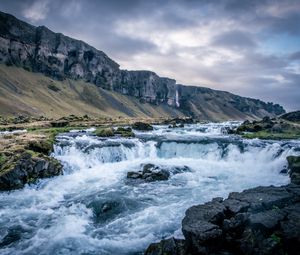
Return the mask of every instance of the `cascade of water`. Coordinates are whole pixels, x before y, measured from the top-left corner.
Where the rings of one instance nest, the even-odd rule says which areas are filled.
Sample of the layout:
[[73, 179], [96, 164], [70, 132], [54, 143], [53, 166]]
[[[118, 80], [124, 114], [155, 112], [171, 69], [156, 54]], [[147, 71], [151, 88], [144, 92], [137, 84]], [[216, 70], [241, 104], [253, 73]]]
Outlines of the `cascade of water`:
[[[150, 243], [172, 235], [181, 236], [180, 226], [185, 210], [192, 205], [207, 201], [216, 196], [227, 196], [229, 192], [238, 191], [260, 185], [282, 185], [288, 183], [289, 177], [279, 173], [286, 166], [286, 156], [299, 153], [300, 141], [281, 142], [254, 140], [245, 140], [237, 137], [225, 135], [222, 129], [239, 123], [226, 122], [228, 123], [187, 125], [183, 128], [170, 129], [165, 126], [156, 126], [153, 132], [136, 132], [137, 138], [129, 139], [120, 138], [100, 139], [90, 134], [66, 135], [58, 137], [58, 142], [55, 146], [53, 155], [64, 164], [64, 175], [49, 179], [44, 179], [35, 185], [27, 186], [23, 189], [8, 193], [0, 193], [0, 225], [5, 227], [0, 230], [0, 254], [127, 254], [140, 252]], [[152, 163], [172, 172], [169, 180], [159, 182], [131, 184], [126, 182], [127, 171], [138, 171], [145, 163]], [[176, 174], [170, 170], [175, 167], [187, 169]]]

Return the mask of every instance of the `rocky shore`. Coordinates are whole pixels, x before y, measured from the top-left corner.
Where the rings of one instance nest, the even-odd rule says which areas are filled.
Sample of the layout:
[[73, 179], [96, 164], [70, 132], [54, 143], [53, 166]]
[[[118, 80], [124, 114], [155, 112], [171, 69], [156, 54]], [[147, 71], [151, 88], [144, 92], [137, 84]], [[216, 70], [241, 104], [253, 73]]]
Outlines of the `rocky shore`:
[[13, 133], [11, 134], [3, 135], [0, 138], [0, 191], [7, 191], [15, 189], [23, 188], [25, 184], [35, 182], [41, 178], [48, 178], [62, 174], [62, 166], [59, 161], [49, 156], [52, 150], [54, 140], [52, 140], [50, 133], [48, 136], [29, 133]]
[[227, 199], [216, 198], [209, 202], [201, 205], [194, 206], [188, 209], [182, 222], [182, 231], [185, 239], [181, 240], [173, 238], [167, 239], [150, 245], [145, 252], [145, 255], [171, 255], [216, 254], [232, 255], [241, 254], [295, 254], [299, 254], [300, 246], [300, 181], [299, 177], [300, 173], [300, 157], [290, 156], [288, 160], [291, 183], [285, 186], [279, 187], [272, 186], [249, 189], [239, 193], [235, 192], [231, 193]]
[[246, 138], [250, 138], [273, 139], [296, 139], [300, 138], [300, 111], [294, 111], [296, 112], [291, 112], [275, 118], [265, 117], [259, 121], [252, 121], [247, 120], [235, 130], [231, 130], [231, 133], [242, 135]]
[[0, 179], [0, 191], [6, 191], [16, 189], [23, 188], [25, 184], [29, 183], [33, 183], [42, 178], [47, 178], [55, 176], [62, 174], [62, 166], [59, 161], [51, 157], [43, 155], [44, 154], [33, 155], [29, 152], [24, 152], [18, 155], [10, 157], [10, 159], [1, 166]]
[[[67, 132], [73, 129], [81, 130], [91, 126], [97, 127], [93, 134], [99, 137], [111, 137], [115, 136], [128, 137], [135, 137], [132, 129], [141, 130], [151, 130], [154, 128], [148, 123], [139, 119], [123, 120], [92, 119], [87, 116], [77, 116], [71, 115], [54, 121], [42, 117], [38, 119], [21, 116], [9, 119], [2, 119], [0, 126], [0, 148], [0, 191], [8, 191], [22, 188], [27, 184], [34, 183], [42, 178], [47, 178], [63, 174], [62, 166], [60, 162], [54, 158], [50, 156], [53, 149], [56, 134]], [[151, 119], [155, 123], [163, 120]]]

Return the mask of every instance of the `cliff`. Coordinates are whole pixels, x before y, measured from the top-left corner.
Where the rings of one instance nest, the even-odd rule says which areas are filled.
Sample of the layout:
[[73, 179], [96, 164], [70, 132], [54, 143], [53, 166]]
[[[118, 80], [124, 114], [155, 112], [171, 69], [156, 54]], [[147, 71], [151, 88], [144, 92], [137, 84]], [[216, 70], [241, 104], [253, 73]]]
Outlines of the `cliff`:
[[135, 97], [139, 99], [141, 103], [148, 102], [152, 104], [165, 104], [177, 108], [185, 114], [198, 118], [210, 120], [240, 119], [249, 118], [259, 118], [267, 115], [271, 116], [284, 113], [284, 109], [279, 105], [271, 103], [265, 103], [259, 100], [241, 97], [225, 92], [213, 90], [206, 88], [178, 85], [174, 79], [159, 77], [156, 73], [149, 71], [135, 71], [121, 70], [118, 64], [111, 59], [104, 53], [81, 41], [70, 38], [60, 33], [55, 33], [43, 26], [36, 27], [19, 20], [13, 16], [5, 13], [0, 12], [0, 63], [20, 67], [32, 72], [38, 72], [57, 80], [63, 80], [67, 79], [80, 80], [94, 84], [99, 87], [108, 90], [115, 91], [122, 94]]

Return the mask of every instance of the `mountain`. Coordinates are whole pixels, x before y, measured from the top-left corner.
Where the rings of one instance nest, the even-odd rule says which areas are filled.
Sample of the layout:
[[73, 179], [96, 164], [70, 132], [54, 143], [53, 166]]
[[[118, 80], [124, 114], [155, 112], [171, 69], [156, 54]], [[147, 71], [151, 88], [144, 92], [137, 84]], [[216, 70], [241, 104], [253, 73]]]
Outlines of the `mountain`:
[[[17, 113], [24, 107], [27, 114], [38, 114], [51, 115], [47, 109], [41, 110], [39, 108], [43, 102], [34, 102], [40, 100], [38, 92], [42, 89], [42, 85], [38, 82], [41, 78], [45, 83], [54, 82], [57, 88], [56, 95], [51, 88], [51, 84], [43, 87], [49, 109], [57, 108], [60, 101], [55, 99], [61, 97], [67, 110], [60, 114], [68, 113], [69, 109], [78, 108], [83, 104], [82, 112], [93, 112], [93, 115], [102, 114], [110, 110], [122, 115], [131, 116], [138, 116], [142, 113], [147, 116], [154, 116], [148, 108], [156, 109], [157, 114], [174, 116], [185, 115], [207, 120], [243, 119], [277, 115], [286, 112], [280, 105], [238, 96], [227, 92], [200, 87], [179, 85], [174, 79], [159, 77], [156, 73], [149, 71], [135, 71], [121, 70], [116, 62], [111, 59], [104, 53], [81, 41], [70, 38], [60, 33], [55, 33], [43, 26], [36, 27], [19, 20], [12, 15], [0, 12], [0, 61], [1, 65], [0, 74], [0, 92], [4, 97], [0, 102], [6, 110], [0, 110], [0, 114], [10, 114]], [[125, 109], [121, 107], [114, 108], [117, 101], [121, 106], [124, 99], [134, 102], [135, 108], [129, 107]], [[24, 94], [26, 89], [30, 89], [32, 94], [29, 98], [23, 95], [16, 95], [15, 80], [19, 80], [20, 84], [17, 91]], [[88, 101], [82, 91], [86, 88], [95, 92], [89, 94]], [[116, 101], [112, 102], [105, 95], [115, 95]], [[9, 104], [8, 98], [15, 98], [13, 102]], [[22, 68], [27, 70], [27, 74], [20, 70]], [[35, 73], [40, 73], [44, 75], [38, 77]], [[8, 66], [20, 67], [9, 69]], [[23, 80], [21, 76], [25, 76], [28, 78]], [[72, 99], [67, 97], [72, 94]], [[24, 105], [17, 108], [16, 105]], [[30, 108], [38, 108], [34, 111]], [[66, 88], [66, 84], [70, 85]]]

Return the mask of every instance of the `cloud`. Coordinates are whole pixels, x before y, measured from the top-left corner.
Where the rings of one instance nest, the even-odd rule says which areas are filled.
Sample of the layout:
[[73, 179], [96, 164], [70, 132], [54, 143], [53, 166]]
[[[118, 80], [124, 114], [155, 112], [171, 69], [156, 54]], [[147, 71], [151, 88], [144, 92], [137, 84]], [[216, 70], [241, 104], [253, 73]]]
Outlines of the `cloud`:
[[256, 47], [256, 43], [255, 42], [251, 37], [251, 36], [244, 32], [236, 30], [234, 30], [216, 36], [213, 40], [212, 44], [214, 45], [237, 50], [238, 49], [247, 49]]
[[84, 41], [105, 52], [125, 69], [149, 69], [156, 72], [160, 75], [175, 78], [179, 83], [209, 87], [224, 90], [243, 95], [283, 104], [288, 110], [300, 109], [299, 92], [300, 59], [299, 55], [300, 49], [300, 5], [299, 0], [254, 0], [250, 1], [230, 0], [217, 1], [201, 0], [154, 0], [150, 1], [136, 0], [91, 0], [87, 1], [73, 0], [69, 1], [65, 0], [38, 1], [30, 0], [1, 0], [0, 8], [36, 25], [45, 25], [53, 30]]
[[293, 60], [300, 60], [300, 51], [296, 51], [298, 52], [295, 52], [290, 55], [290, 59]]
[[38, 0], [34, 2], [29, 6], [25, 9], [24, 8], [23, 13], [24, 17], [28, 19], [32, 22], [40, 21], [45, 19], [49, 11], [49, 2], [46, 0]]

